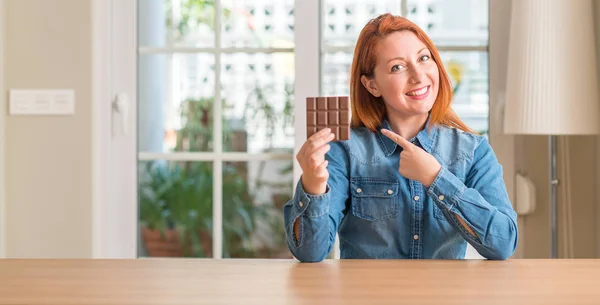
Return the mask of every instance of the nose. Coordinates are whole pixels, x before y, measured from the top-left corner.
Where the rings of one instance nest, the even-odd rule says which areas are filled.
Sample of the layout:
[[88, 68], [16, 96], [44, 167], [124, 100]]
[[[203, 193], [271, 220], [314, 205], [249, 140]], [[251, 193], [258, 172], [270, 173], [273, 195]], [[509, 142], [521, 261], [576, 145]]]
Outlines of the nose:
[[411, 70], [410, 77], [409, 81], [412, 83], [417, 84], [422, 82], [425, 76], [424, 77], [424, 72], [421, 67], [420, 67], [417, 65], [413, 65], [412, 69]]

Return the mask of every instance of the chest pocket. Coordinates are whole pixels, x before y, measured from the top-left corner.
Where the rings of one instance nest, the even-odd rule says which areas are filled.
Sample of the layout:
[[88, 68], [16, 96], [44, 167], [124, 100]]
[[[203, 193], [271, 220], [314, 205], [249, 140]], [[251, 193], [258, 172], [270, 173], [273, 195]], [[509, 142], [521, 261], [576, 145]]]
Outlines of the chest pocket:
[[359, 177], [351, 179], [352, 211], [353, 215], [366, 220], [372, 221], [381, 220], [393, 217], [397, 215], [399, 210], [398, 182], [393, 180], [384, 180], [377, 178], [370, 178]]

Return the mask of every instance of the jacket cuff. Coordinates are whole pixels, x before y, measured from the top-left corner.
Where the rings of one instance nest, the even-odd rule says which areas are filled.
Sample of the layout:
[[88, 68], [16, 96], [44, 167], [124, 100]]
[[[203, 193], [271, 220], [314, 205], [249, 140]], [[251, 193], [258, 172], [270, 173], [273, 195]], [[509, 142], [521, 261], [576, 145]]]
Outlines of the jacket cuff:
[[320, 195], [312, 195], [305, 192], [302, 185], [301, 179], [300, 178], [297, 184], [297, 189], [294, 196], [294, 208], [297, 212], [297, 214], [302, 214], [310, 218], [316, 218], [328, 213], [329, 211], [330, 187], [327, 185], [325, 193]]
[[460, 198], [466, 187], [463, 182], [459, 179], [444, 166], [442, 166], [440, 171], [433, 182], [427, 190], [427, 192], [439, 206], [451, 211], [455, 205], [459, 203]]

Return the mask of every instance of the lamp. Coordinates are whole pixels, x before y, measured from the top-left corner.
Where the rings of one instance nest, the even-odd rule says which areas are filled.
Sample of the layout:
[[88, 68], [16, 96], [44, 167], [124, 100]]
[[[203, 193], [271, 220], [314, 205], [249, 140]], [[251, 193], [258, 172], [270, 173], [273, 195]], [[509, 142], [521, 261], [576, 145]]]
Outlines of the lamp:
[[598, 77], [594, 35], [593, 8], [591, 0], [513, 0], [512, 5], [508, 60], [504, 131], [509, 134], [538, 135], [549, 135], [550, 203], [550, 237], [551, 257], [555, 259], [558, 255], [557, 230], [557, 193], [558, 181], [556, 173], [556, 137], [560, 135], [589, 135], [598, 134], [600, 127], [600, 102], [598, 98]]

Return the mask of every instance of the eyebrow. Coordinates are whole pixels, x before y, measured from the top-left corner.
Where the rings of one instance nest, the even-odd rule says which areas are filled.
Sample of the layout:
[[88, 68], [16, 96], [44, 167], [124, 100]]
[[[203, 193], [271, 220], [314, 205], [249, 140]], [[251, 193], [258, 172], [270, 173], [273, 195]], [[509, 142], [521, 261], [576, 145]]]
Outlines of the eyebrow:
[[[389, 60], [388, 59], [388, 63], [395, 60], [405, 60], [405, 58], [403, 57], [396, 57], [394, 58], [393, 58]], [[426, 47], [421, 49], [416, 53], [418, 54], [422, 52], [424, 50], [428, 50], [428, 48]]]

